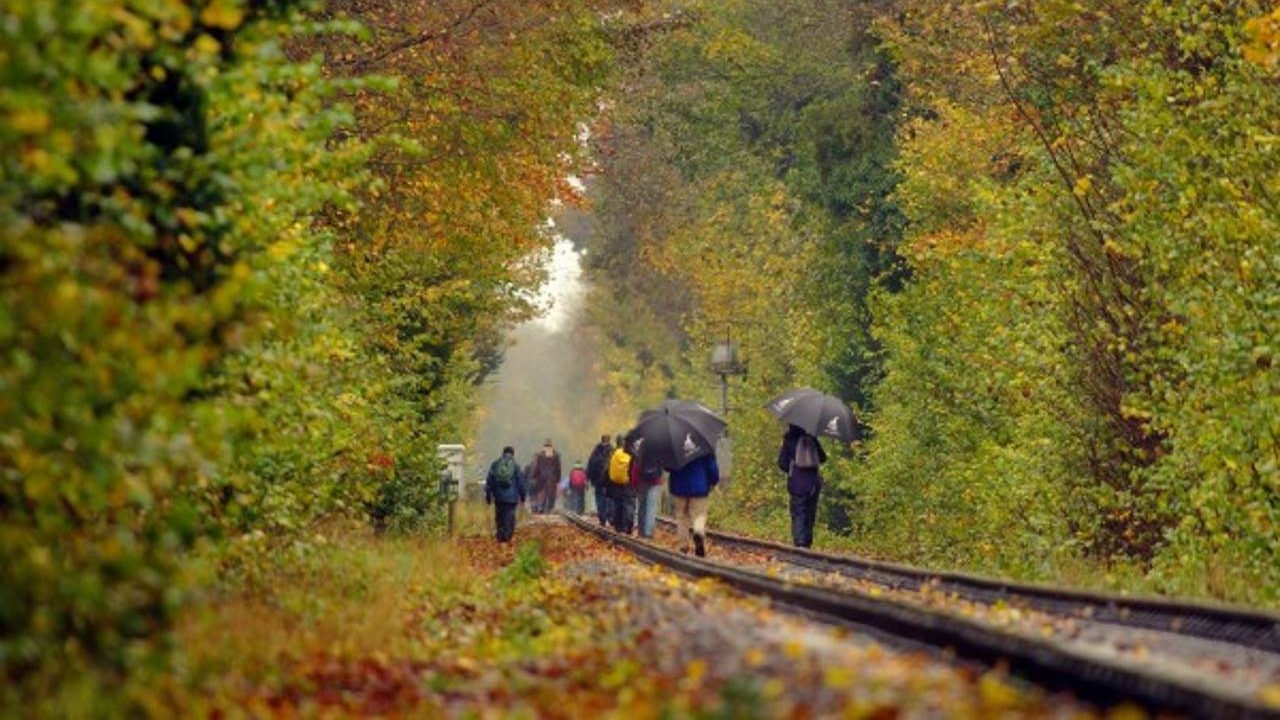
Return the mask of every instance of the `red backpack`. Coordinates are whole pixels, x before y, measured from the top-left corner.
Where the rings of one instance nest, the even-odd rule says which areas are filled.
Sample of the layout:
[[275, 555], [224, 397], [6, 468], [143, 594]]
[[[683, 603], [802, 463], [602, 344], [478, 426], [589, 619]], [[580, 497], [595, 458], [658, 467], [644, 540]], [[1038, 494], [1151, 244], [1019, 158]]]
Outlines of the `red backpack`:
[[569, 480], [570, 486], [574, 489], [584, 489], [587, 483], [587, 476], [585, 471], [581, 468], [575, 468], [570, 471]]

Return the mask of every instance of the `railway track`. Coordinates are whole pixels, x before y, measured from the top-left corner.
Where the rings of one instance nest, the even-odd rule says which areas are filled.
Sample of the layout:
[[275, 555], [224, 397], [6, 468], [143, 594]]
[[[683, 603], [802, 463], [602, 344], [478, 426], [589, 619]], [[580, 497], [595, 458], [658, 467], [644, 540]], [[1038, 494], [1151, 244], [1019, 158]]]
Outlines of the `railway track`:
[[[1223, 605], [1194, 603], [1164, 598], [1132, 596], [1011, 581], [962, 572], [938, 571], [840, 554], [826, 553], [729, 533], [712, 531], [707, 534], [717, 545], [770, 556], [782, 562], [824, 573], [832, 573], [868, 581], [896, 590], [918, 591], [926, 587], [981, 604], [1011, 603], [1059, 616], [1074, 617], [1094, 622], [1151, 630], [1224, 643], [1280, 655], [1280, 614]], [[669, 519], [661, 518], [660, 523], [669, 528], [675, 527]]]
[[[1071, 691], [1083, 699], [1103, 706], [1134, 701], [1152, 712], [1170, 712], [1197, 717], [1228, 718], [1280, 718], [1280, 712], [1265, 705], [1261, 699], [1219, 682], [1209, 675], [1189, 675], [1127, 661], [1124, 657], [1107, 656], [1053, 637], [1037, 637], [996, 626], [941, 609], [926, 607], [850, 588], [834, 589], [797, 583], [765, 573], [672, 552], [654, 544], [618, 534], [577, 517], [567, 516], [571, 525], [622, 548], [637, 557], [691, 577], [715, 579], [742, 592], [764, 596], [781, 605], [823, 621], [854, 627], [891, 643], [928, 649], [987, 667], [1007, 663], [1012, 674], [1050, 689]], [[762, 543], [778, 553], [793, 548], [717, 533], [716, 546], [734, 541]], [[809, 551], [801, 554], [846, 560], [846, 556], [830, 556]], [[1035, 586], [1047, 595], [1051, 589]], [[1102, 595], [1065, 591], [1069, 594]]]

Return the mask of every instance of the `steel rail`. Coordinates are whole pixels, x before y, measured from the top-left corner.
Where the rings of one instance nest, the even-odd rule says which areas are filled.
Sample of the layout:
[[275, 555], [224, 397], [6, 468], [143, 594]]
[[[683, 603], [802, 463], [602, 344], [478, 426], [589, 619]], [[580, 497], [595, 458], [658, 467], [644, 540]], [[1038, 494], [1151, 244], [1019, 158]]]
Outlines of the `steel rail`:
[[902, 639], [909, 646], [926, 646], [957, 658], [991, 667], [1006, 662], [1012, 674], [1051, 690], [1069, 690], [1083, 700], [1104, 706], [1134, 701], [1152, 712], [1171, 712], [1206, 718], [1280, 718], [1280, 714], [1255, 700], [1230, 691], [1206, 677], [1176, 677], [1155, 668], [1135, 668], [1115, 658], [1097, 655], [1057, 640], [1027, 636], [947, 612], [851, 590], [837, 591], [794, 583], [749, 570], [673, 552], [595, 525], [574, 515], [564, 515], [572, 526], [621, 548], [639, 558], [692, 578], [713, 578], [730, 587], [749, 594], [767, 597], [779, 604], [820, 620], [859, 629], [871, 629], [876, 635]]
[[[955, 571], [937, 571], [896, 563], [872, 560], [852, 555], [827, 553], [725, 532], [708, 532], [708, 536], [721, 545], [772, 554], [782, 561], [809, 569], [868, 580], [893, 589], [917, 590], [927, 585], [967, 600], [988, 604], [1015, 601], [1029, 608], [1052, 614], [1200, 638], [1280, 654], [1280, 614], [1214, 603], [1199, 603], [1149, 596], [1135, 596], [1014, 581]], [[669, 519], [661, 518], [660, 523], [674, 525]]]

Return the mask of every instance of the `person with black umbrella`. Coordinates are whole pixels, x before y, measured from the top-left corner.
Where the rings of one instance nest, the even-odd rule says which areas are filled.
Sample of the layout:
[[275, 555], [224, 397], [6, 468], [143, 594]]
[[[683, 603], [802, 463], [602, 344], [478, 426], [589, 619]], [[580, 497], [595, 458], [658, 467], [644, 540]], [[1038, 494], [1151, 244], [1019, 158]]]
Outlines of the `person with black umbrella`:
[[674, 502], [678, 535], [683, 551], [688, 552], [691, 540], [699, 558], [706, 555], [705, 530], [709, 495], [721, 478], [714, 453], [715, 444], [725, 433], [726, 423], [701, 403], [671, 399], [657, 408], [644, 412], [628, 438], [643, 456], [647, 464], [668, 469], [669, 475], [668, 491]]
[[813, 534], [822, 482], [820, 466], [827, 461], [825, 452], [816, 438], [798, 426], [791, 425], [784, 436], [778, 459], [778, 467], [787, 474], [792, 538], [794, 546], [807, 548], [812, 546]]
[[789, 392], [771, 401], [768, 407], [773, 414], [789, 426], [779, 451], [778, 466], [787, 475], [793, 545], [800, 547], [811, 547], [820, 491], [822, 486], [821, 465], [826, 462], [827, 456], [816, 436], [823, 435], [848, 443], [854, 439], [854, 420], [852, 412], [846, 404], [838, 398], [805, 388]]
[[714, 454], [708, 454], [697, 458], [670, 473], [668, 490], [673, 500], [677, 526], [677, 540], [680, 544], [681, 552], [687, 553], [692, 539], [695, 554], [699, 557], [706, 557], [705, 534], [710, 493], [720, 481], [719, 470]]

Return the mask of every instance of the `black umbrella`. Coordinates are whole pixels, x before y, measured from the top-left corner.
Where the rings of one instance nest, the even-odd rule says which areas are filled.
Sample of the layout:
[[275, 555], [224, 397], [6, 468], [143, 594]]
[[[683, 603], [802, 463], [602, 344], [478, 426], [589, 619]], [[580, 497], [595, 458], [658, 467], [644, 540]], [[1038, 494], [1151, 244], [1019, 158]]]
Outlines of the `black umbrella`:
[[833, 437], [845, 443], [853, 442], [854, 436], [853, 413], [846, 404], [838, 398], [805, 388], [791, 391], [771, 400], [767, 407], [780, 420], [799, 427], [812, 435]]
[[698, 403], [668, 399], [660, 407], [642, 412], [635, 428], [627, 434], [626, 440], [647, 466], [658, 465], [669, 470], [677, 470], [693, 460], [714, 453], [715, 444], [725, 431], [726, 423], [706, 407]]

